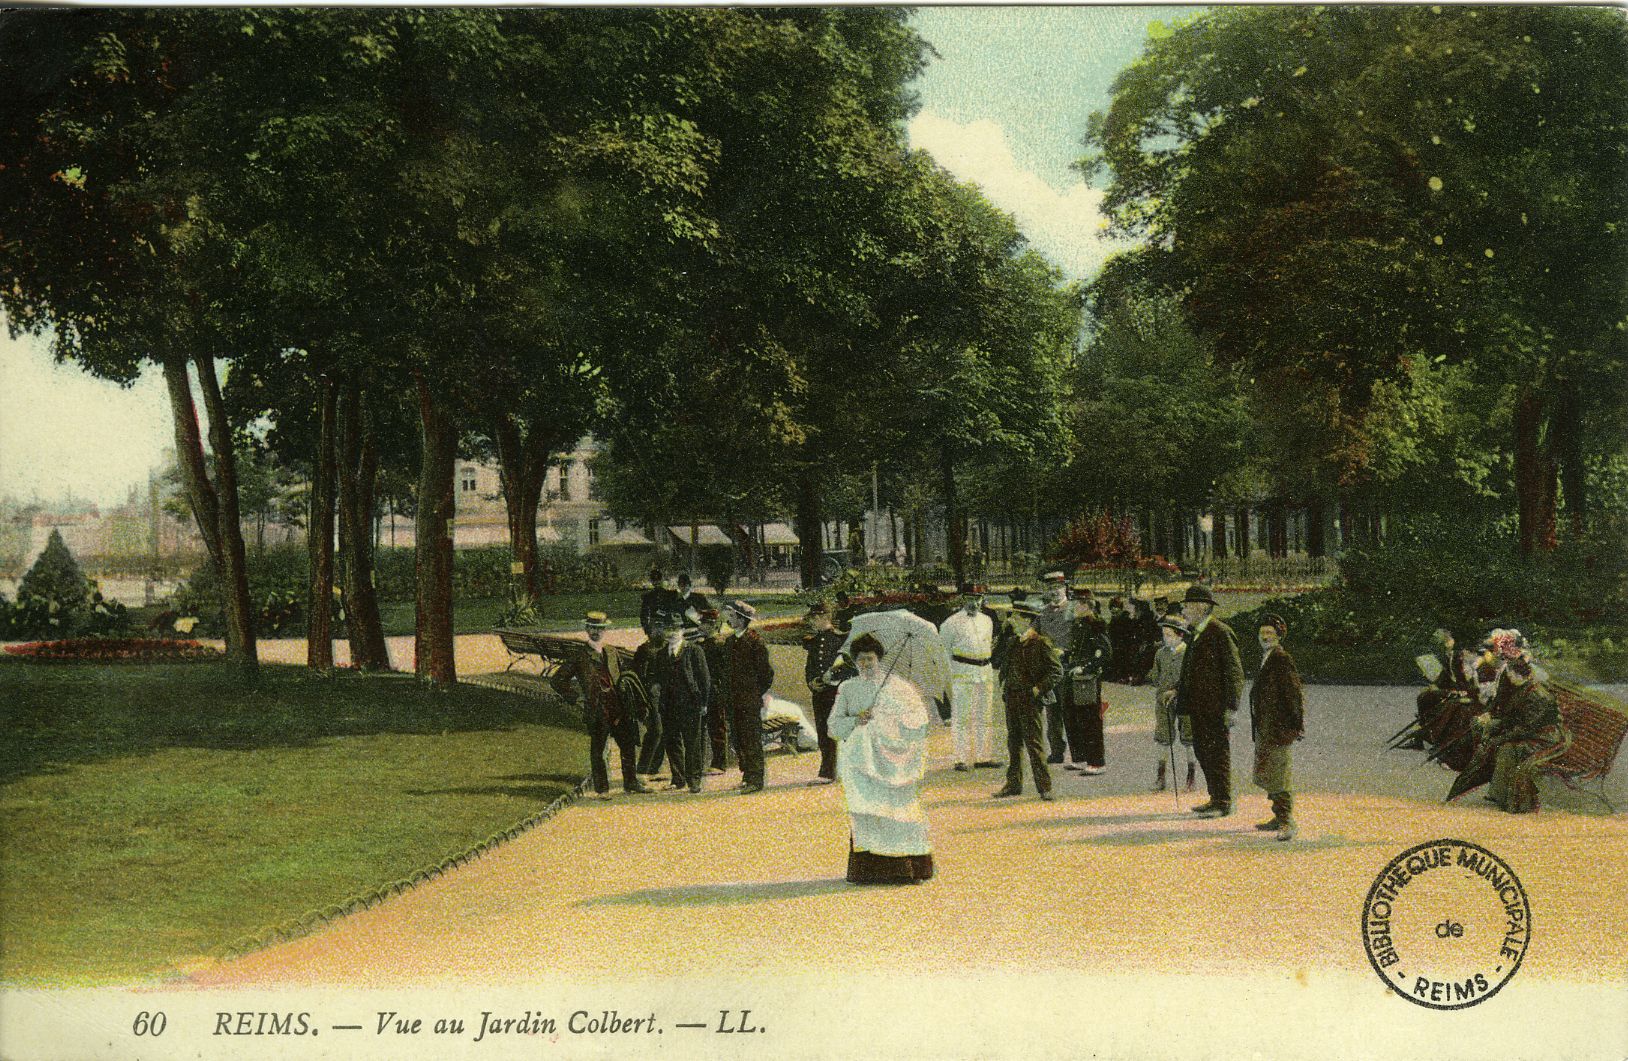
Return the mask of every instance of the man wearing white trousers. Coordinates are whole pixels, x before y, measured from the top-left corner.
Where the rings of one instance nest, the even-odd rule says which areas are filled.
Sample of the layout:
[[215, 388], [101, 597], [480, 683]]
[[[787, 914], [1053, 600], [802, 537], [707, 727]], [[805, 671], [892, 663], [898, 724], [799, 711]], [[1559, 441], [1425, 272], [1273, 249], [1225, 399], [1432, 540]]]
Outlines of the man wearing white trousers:
[[995, 674], [991, 665], [994, 631], [993, 619], [982, 610], [984, 587], [975, 585], [962, 588], [961, 609], [945, 619], [940, 628], [940, 635], [951, 660], [949, 688], [952, 742], [957, 759], [955, 769], [959, 771], [1000, 765], [992, 759], [993, 698]]

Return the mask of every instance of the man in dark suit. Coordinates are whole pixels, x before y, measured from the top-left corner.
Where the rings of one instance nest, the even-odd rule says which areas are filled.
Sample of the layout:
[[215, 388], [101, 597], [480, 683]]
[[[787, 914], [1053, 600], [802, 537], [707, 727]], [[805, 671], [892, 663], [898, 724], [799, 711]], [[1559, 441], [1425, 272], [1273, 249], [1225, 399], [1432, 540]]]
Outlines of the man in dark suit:
[[684, 610], [677, 593], [666, 585], [665, 575], [660, 567], [652, 567], [649, 572], [651, 587], [641, 595], [641, 626], [648, 637], [652, 631], [652, 620], [659, 613], [672, 617], [681, 616]]
[[1254, 782], [1268, 793], [1273, 813], [1271, 820], [1257, 824], [1257, 830], [1276, 832], [1278, 840], [1292, 840], [1298, 832], [1292, 816], [1291, 748], [1304, 734], [1304, 708], [1302, 684], [1292, 657], [1282, 643], [1287, 631], [1286, 623], [1279, 615], [1264, 615], [1259, 637], [1263, 654], [1261, 667], [1250, 691], [1251, 728], [1255, 744]]
[[1045, 699], [1064, 676], [1059, 650], [1035, 626], [1041, 610], [1028, 602], [1016, 602], [1010, 622], [1013, 639], [1004, 655], [1002, 673], [1008, 735], [1008, 763], [1006, 784], [992, 794], [995, 799], [1017, 796], [1022, 792], [1023, 755], [1028, 754], [1037, 790], [1042, 800], [1052, 801], [1052, 784], [1045, 753], [1041, 743], [1041, 713]]
[[[686, 638], [686, 628], [675, 623], [668, 631], [666, 644], [654, 653], [651, 662], [651, 683], [660, 693], [654, 693], [661, 714], [666, 753], [671, 773], [670, 789], [687, 788], [697, 794], [702, 790], [702, 737], [704, 716], [710, 696], [710, 679], [704, 651], [694, 636]], [[687, 628], [699, 632], [699, 628], [692, 623]]]
[[1228, 626], [1213, 616], [1217, 605], [1208, 587], [1196, 583], [1188, 588], [1183, 601], [1183, 613], [1192, 631], [1189, 647], [1184, 655], [1178, 691], [1179, 710], [1191, 716], [1194, 739], [1194, 752], [1205, 775], [1210, 800], [1192, 810], [1202, 817], [1224, 817], [1232, 813], [1230, 729], [1243, 688], [1244, 676], [1235, 635]]
[[712, 608], [710, 602], [706, 596], [698, 591], [693, 589], [690, 575], [686, 572], [680, 572], [676, 577], [676, 594], [681, 612], [686, 613], [692, 610], [699, 614], [703, 614]]
[[748, 628], [756, 615], [755, 609], [744, 601], [736, 600], [726, 607], [725, 614], [734, 633], [726, 643], [730, 712], [742, 774], [741, 793], [748, 794], [761, 791], [765, 783], [765, 768], [762, 740], [762, 720], [763, 698], [772, 687], [773, 673], [766, 645], [756, 631]]

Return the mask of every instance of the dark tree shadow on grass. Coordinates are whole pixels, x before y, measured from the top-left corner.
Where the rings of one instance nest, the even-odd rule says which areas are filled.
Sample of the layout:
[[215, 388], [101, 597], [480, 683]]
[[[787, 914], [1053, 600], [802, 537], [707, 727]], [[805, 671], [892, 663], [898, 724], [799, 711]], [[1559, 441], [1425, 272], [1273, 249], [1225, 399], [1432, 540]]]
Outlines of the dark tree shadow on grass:
[[659, 906], [734, 905], [811, 897], [848, 891], [857, 892], [862, 890], [839, 878], [777, 882], [748, 882], [654, 888], [596, 897], [578, 902], [578, 906]]
[[339, 672], [324, 677], [298, 666], [262, 665], [258, 682], [246, 686], [221, 663], [177, 665], [42, 665], [0, 658], [0, 727], [7, 736], [0, 744], [0, 784], [107, 759], [184, 748], [242, 751], [310, 747], [330, 739], [387, 734], [436, 736], [462, 732], [508, 732], [529, 724], [559, 728], [562, 738], [583, 731], [580, 711], [552, 697], [542, 700], [465, 684], [446, 691], [433, 690], [407, 675]]

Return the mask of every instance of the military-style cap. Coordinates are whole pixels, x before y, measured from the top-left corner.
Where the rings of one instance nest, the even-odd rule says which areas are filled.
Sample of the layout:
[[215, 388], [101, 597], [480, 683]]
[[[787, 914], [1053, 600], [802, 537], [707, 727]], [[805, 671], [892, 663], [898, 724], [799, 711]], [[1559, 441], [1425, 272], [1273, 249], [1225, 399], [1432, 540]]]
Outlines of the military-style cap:
[[1042, 581], [1049, 584], [1059, 584], [1066, 583], [1067, 578], [1064, 572], [1060, 570], [1055, 570], [1045, 573], [1042, 577]]
[[610, 622], [606, 613], [600, 610], [588, 610], [584, 616], [584, 622], [587, 627], [602, 629], [609, 627]]

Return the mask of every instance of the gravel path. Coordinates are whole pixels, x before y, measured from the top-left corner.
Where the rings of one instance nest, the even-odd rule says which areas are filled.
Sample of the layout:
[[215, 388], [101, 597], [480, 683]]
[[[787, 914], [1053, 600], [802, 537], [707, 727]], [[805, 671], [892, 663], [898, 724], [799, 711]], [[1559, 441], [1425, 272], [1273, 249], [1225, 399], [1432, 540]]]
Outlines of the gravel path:
[[[1295, 751], [1300, 839], [1278, 844], [1250, 827], [1267, 813], [1263, 794], [1248, 784], [1248, 720], [1233, 732], [1239, 814], [1219, 821], [1197, 821], [1167, 793], [1149, 792], [1155, 762], [1149, 690], [1109, 686], [1109, 773], [1091, 779], [1062, 771], [1057, 802], [988, 799], [999, 772], [953, 773], [947, 729], [935, 726], [926, 796], [939, 876], [925, 886], [903, 889], [855, 889], [842, 882], [848, 830], [839, 787], [807, 787], [816, 756], [770, 756], [770, 789], [750, 798], [732, 793], [738, 774], [714, 778], [704, 794], [666, 793], [579, 804], [477, 862], [312, 936], [225, 963], [199, 966], [190, 977], [199, 986], [474, 984], [542, 980], [568, 958], [572, 976], [611, 981], [631, 969], [744, 976], [883, 968], [873, 941], [889, 939], [888, 969], [1032, 970], [1038, 947], [1060, 971], [1188, 973], [1249, 967], [1370, 976], [1356, 936], [1362, 899], [1381, 867], [1406, 847], [1444, 836], [1488, 846], [1516, 869], [1529, 892], [1542, 945], [1531, 948], [1522, 975], [1568, 982], [1610, 980], [1628, 968], [1628, 905], [1616, 870], [1628, 862], [1628, 819], [1607, 813], [1599, 800], [1549, 785], [1539, 815], [1503, 815], [1473, 795], [1452, 808], [1440, 802], [1452, 775], [1413, 754], [1378, 750], [1412, 710], [1413, 688], [1312, 686], [1308, 690], [1309, 737]], [[492, 654], [480, 639], [459, 638], [460, 668], [470, 673]], [[1628, 807], [1620, 775], [1607, 790], [1618, 807]], [[777, 666], [791, 666], [800, 652], [776, 648]]]

